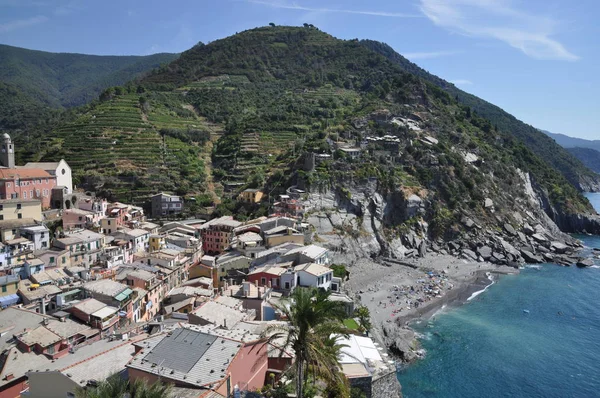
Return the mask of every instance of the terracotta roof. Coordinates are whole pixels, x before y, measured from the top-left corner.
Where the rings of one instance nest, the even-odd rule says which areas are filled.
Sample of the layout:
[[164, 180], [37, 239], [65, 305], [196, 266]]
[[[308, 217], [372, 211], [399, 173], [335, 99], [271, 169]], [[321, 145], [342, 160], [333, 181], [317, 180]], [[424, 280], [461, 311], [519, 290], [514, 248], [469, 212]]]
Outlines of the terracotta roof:
[[16, 178], [24, 179], [39, 178], [51, 178], [52, 176], [46, 171], [42, 169], [23, 169], [7, 168], [5, 169], [0, 169], [0, 179], [6, 179], [13, 180]]

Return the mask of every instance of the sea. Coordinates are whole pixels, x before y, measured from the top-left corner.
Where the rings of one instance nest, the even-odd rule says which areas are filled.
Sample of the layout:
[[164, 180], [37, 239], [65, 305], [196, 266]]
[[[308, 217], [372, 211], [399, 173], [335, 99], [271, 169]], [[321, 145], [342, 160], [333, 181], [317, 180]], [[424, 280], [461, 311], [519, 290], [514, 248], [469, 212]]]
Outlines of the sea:
[[[503, 276], [492, 285], [460, 307], [438, 313], [433, 319], [412, 325], [420, 333], [422, 346], [426, 351], [425, 358], [397, 372], [404, 398], [446, 397], [451, 398], [490, 397], [534, 398], [566, 397], [583, 398], [600, 397], [600, 259], [595, 258], [596, 265], [590, 268], [562, 267], [555, 264], [528, 266], [518, 275]], [[576, 235], [586, 245], [586, 254], [593, 256], [592, 248], [600, 248], [600, 236]], [[589, 200], [600, 213], [600, 194], [587, 194]]]

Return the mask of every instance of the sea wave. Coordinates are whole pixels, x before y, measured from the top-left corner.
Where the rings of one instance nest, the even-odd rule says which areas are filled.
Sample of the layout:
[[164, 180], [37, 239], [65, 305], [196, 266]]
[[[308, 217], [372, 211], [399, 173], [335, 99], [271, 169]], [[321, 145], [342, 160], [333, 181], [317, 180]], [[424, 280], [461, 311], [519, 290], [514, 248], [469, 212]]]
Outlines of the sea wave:
[[600, 265], [593, 265], [588, 268], [592, 268], [599, 269], [600, 267]]
[[540, 265], [526, 265], [525, 268], [537, 269], [538, 270], [542, 269], [542, 266]]
[[490, 277], [490, 280], [492, 280], [492, 283], [488, 285], [483, 289], [475, 292], [466, 300], [469, 301], [470, 301], [475, 298], [479, 295], [486, 291], [489, 287], [493, 285], [496, 282], [492, 279]]

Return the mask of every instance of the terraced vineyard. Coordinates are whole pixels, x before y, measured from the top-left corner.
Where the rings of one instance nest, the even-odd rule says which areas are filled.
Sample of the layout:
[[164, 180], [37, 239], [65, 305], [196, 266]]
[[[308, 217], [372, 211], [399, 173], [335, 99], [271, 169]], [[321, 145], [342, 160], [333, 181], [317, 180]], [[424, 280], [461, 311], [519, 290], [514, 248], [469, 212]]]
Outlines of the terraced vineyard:
[[[149, 101], [150, 109], [142, 111], [139, 94], [125, 94], [101, 103], [90, 112], [81, 116], [74, 122], [58, 128], [50, 134], [48, 146], [54, 149], [46, 154], [46, 159], [55, 159], [59, 156], [67, 159], [74, 172], [76, 183], [101, 192], [116, 199], [142, 203], [152, 194], [163, 190], [190, 193], [203, 191], [202, 184], [206, 175], [204, 147], [161, 134], [162, 129], [219, 131], [216, 127], [195, 115], [192, 108], [181, 101], [182, 95], [173, 93], [164, 93], [158, 99]], [[175, 105], [182, 111], [178, 113], [171, 109]]]

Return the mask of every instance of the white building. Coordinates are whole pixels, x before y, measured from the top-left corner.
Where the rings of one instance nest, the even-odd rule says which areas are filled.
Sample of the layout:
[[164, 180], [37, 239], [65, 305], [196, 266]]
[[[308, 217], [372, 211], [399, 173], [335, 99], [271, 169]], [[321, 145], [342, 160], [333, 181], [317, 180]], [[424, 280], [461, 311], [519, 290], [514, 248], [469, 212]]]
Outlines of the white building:
[[47, 227], [43, 225], [37, 225], [33, 226], [19, 227], [19, 235], [33, 242], [34, 246], [34, 250], [39, 250], [48, 249], [50, 246], [50, 235], [49, 231]]
[[148, 231], [141, 229], [124, 229], [112, 234], [115, 238], [128, 241], [131, 243], [133, 253], [137, 253], [147, 251], [149, 246], [149, 242], [150, 234]]
[[51, 175], [56, 177], [57, 186], [63, 186], [67, 188], [69, 193], [73, 192], [72, 175], [71, 168], [63, 158], [58, 162], [31, 162], [19, 167], [26, 168], [31, 168], [42, 169], [46, 171]]
[[298, 286], [309, 287], [322, 288], [326, 290], [330, 290], [333, 276], [333, 270], [321, 265], [313, 263], [307, 263], [296, 266], [294, 269], [296, 273], [297, 284]]

